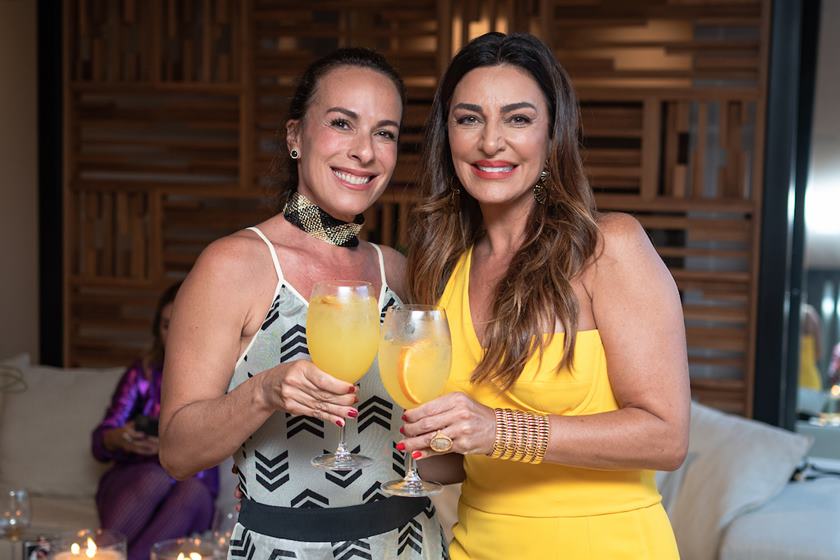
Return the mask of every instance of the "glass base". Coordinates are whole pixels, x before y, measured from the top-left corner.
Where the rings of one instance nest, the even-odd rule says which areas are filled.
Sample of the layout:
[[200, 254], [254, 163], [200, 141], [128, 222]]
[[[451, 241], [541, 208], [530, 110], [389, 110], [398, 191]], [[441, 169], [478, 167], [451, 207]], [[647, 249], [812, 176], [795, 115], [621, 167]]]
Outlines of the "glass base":
[[413, 497], [428, 497], [439, 493], [443, 490], [443, 486], [437, 483], [420, 480], [410, 480], [400, 479], [382, 483], [380, 487], [384, 493], [392, 496]]
[[374, 461], [370, 458], [366, 456], [356, 454], [338, 455], [330, 453], [318, 456], [311, 460], [311, 465], [317, 468], [332, 471], [352, 471], [362, 469], [371, 465]]

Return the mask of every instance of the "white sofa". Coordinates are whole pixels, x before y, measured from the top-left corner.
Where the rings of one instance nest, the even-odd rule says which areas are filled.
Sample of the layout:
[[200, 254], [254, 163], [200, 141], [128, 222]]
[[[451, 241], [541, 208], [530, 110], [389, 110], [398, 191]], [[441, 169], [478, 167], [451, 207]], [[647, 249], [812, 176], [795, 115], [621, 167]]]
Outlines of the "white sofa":
[[[99, 478], [108, 467], [94, 460], [91, 454], [91, 432], [101, 420], [124, 368], [98, 369], [64, 369], [30, 364], [28, 356], [22, 355], [0, 363], [21, 372], [26, 388], [24, 392], [0, 392], [0, 486], [24, 487], [29, 491], [32, 511], [31, 531], [48, 535], [69, 530], [98, 527], [99, 523], [94, 498]], [[234, 477], [230, 472], [231, 460], [221, 466], [221, 487], [216, 507], [228, 512], [233, 502]], [[12, 559], [12, 544], [0, 539], [0, 560]]]
[[[840, 532], [836, 531], [836, 520], [840, 518], [840, 478], [788, 483], [790, 474], [803, 458], [811, 442], [808, 438], [693, 404], [689, 457], [680, 470], [659, 476], [660, 489], [673, 524], [683, 560], [840, 560]], [[102, 417], [123, 369], [61, 369], [29, 364], [25, 355], [8, 362], [21, 370], [28, 389], [22, 393], [0, 393], [0, 484], [28, 487], [32, 496], [33, 528], [48, 534], [63, 530], [97, 527], [98, 522], [94, 499], [97, 481], [106, 467], [96, 462], [90, 454], [90, 433]], [[447, 530], [455, 520], [459, 487], [451, 486], [435, 500], [442, 522]], [[217, 507], [230, 510], [235, 479], [227, 462], [220, 471], [221, 487]], [[0, 540], [0, 560], [11, 559], [9, 542]]]

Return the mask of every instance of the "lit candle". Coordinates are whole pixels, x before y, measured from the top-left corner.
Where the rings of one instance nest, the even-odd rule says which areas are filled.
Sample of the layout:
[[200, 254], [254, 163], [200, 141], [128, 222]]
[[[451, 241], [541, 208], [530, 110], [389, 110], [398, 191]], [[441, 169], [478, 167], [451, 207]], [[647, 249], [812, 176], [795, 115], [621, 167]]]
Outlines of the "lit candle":
[[69, 551], [58, 552], [54, 557], [55, 560], [125, 560], [124, 555], [119, 551], [115, 550], [98, 548], [92, 538], [88, 537], [84, 551], [78, 543], [72, 543]]

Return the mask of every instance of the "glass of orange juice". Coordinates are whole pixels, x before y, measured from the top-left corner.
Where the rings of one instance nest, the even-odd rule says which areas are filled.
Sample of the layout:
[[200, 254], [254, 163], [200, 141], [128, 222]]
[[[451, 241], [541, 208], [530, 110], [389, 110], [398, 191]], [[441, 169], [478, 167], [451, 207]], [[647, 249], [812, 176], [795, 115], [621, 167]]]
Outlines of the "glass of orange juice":
[[[310, 297], [306, 328], [308, 349], [313, 363], [323, 371], [339, 379], [354, 384], [361, 379], [370, 368], [376, 356], [380, 329], [379, 325], [380, 313], [371, 283], [356, 281], [332, 281], [315, 283]], [[373, 462], [369, 457], [351, 453], [347, 450], [344, 426], [340, 426], [339, 442], [335, 452], [317, 456], [311, 460], [312, 466], [333, 471], [345, 471], [361, 469]]]
[[[379, 366], [381, 379], [386, 390], [396, 403], [405, 409], [409, 409], [429, 401], [441, 395], [450, 372], [451, 356], [450, 331], [444, 310], [433, 306], [413, 305], [391, 307], [386, 313], [379, 348]], [[404, 479], [391, 481], [382, 484], [382, 489], [386, 494], [410, 497], [421, 497], [435, 494], [443, 490], [440, 484], [424, 481], [419, 476], [413, 458], [406, 453], [406, 473]]]

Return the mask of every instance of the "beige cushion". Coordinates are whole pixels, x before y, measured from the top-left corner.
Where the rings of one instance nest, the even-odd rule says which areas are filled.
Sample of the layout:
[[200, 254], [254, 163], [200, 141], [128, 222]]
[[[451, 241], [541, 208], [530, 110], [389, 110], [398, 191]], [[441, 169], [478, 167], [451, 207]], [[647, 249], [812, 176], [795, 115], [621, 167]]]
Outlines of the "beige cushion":
[[689, 452], [694, 456], [685, 473], [679, 493], [672, 505], [669, 514], [683, 560], [716, 560], [722, 534], [733, 519], [762, 505], [782, 491], [796, 466], [801, 462], [811, 443], [809, 438], [754, 421], [726, 414], [692, 402]]
[[22, 367], [28, 388], [25, 392], [6, 394], [0, 417], [0, 483], [24, 487], [34, 495], [71, 496], [92, 497], [95, 493], [98, 480], [105, 468], [94, 460], [91, 453], [91, 432], [103, 417], [123, 368], [101, 369], [62, 369], [43, 366]]

